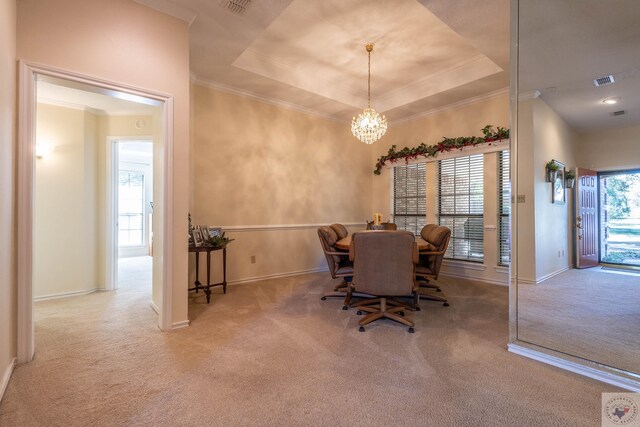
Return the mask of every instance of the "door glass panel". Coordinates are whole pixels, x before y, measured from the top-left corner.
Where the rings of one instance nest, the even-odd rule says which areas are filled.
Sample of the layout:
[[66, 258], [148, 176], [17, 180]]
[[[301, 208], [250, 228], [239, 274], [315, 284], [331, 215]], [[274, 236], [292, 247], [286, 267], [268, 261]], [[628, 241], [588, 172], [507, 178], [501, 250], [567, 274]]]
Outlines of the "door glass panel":
[[640, 266], [640, 172], [630, 172], [628, 173], [621, 173], [600, 175], [600, 222], [601, 262], [633, 266]]
[[135, 246], [144, 244], [144, 174], [141, 172], [119, 170], [118, 204], [119, 218], [118, 237], [119, 246]]

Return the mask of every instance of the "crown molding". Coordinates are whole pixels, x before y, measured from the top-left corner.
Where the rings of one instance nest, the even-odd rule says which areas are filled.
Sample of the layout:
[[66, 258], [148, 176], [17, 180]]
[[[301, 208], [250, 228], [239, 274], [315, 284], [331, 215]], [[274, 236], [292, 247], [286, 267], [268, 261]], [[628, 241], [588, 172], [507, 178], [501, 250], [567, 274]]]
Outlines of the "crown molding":
[[152, 1], [146, 0], [133, 0], [137, 3], [167, 15], [168, 15], [188, 23], [189, 28], [193, 23], [198, 15], [194, 12], [184, 7], [178, 5], [173, 2], [166, 0], [156, 0]]
[[407, 122], [428, 116], [448, 111], [457, 109], [493, 98], [504, 95], [509, 93], [509, 88], [505, 87], [485, 94], [470, 98], [465, 99], [460, 101], [436, 108], [400, 119], [394, 120], [388, 127], [394, 127]]
[[105, 111], [93, 108], [80, 104], [54, 99], [42, 97], [37, 97], [37, 103], [38, 103], [56, 106], [88, 112], [89, 113], [100, 116], [104, 116], [108, 115]]
[[518, 100], [520, 101], [532, 99], [535, 99], [541, 96], [541, 92], [538, 90], [532, 90], [528, 91], [522, 92], [518, 94]]
[[297, 104], [257, 94], [251, 91], [243, 90], [218, 82], [204, 79], [192, 74], [190, 79], [192, 83], [205, 87], [234, 95], [254, 99], [283, 108], [303, 113], [312, 116], [319, 117], [340, 123], [349, 123], [349, 121], [327, 113], [323, 113]]
[[419, 80], [407, 84], [382, 94], [376, 97], [375, 102], [380, 111], [388, 111], [428, 97], [443, 93], [481, 79], [505, 71], [492, 61], [483, 55], [477, 55], [472, 58], [458, 63], [452, 66], [429, 75]]
[[120, 110], [116, 112], [109, 112], [102, 110], [93, 108], [82, 104], [78, 104], [66, 101], [42, 97], [38, 97], [37, 103], [45, 104], [87, 112], [102, 117], [127, 116], [137, 116], [150, 117], [152, 114], [148, 112], [146, 113], [138, 112], [131, 110]]

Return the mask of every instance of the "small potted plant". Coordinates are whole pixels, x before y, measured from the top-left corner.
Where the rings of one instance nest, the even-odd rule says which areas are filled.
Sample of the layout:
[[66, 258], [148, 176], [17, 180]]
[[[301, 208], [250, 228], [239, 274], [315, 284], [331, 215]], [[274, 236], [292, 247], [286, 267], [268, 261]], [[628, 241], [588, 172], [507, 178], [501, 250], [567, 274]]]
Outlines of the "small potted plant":
[[574, 171], [573, 170], [569, 170], [565, 172], [565, 187], [568, 188], [574, 188], [576, 175]]
[[207, 244], [214, 247], [221, 247], [236, 239], [231, 239], [226, 237], [224, 232], [221, 233], [223, 234], [216, 236], [208, 236], [206, 239]]
[[560, 165], [554, 160], [551, 160], [546, 163], [546, 181], [549, 182], [554, 182], [557, 174], [560, 169]]

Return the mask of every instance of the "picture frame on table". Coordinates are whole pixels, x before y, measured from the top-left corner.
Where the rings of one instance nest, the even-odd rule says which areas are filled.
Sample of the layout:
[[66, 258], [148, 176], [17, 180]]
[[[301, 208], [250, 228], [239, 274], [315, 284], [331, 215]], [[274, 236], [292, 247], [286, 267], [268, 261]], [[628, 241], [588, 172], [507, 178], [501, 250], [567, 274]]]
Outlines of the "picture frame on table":
[[221, 237], [222, 231], [220, 227], [208, 227], [207, 229], [209, 238]]
[[199, 247], [204, 246], [205, 242], [204, 238], [202, 234], [202, 230], [198, 227], [196, 227], [192, 230], [192, 234], [194, 245], [194, 246]]
[[561, 168], [556, 172], [554, 180], [552, 182], [552, 203], [557, 204], [566, 204], [565, 178], [565, 165], [562, 163], [554, 160], [554, 162]]

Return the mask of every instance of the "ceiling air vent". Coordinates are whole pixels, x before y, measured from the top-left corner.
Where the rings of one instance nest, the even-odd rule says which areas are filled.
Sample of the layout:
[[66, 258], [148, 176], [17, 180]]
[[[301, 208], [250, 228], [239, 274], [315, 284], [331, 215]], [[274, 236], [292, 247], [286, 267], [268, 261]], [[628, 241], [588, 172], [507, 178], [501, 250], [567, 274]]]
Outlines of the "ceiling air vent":
[[614, 83], [615, 81], [613, 75], [610, 75], [602, 77], [593, 80], [594, 85], [597, 87]]
[[252, 0], [223, 0], [220, 4], [220, 6], [226, 9], [231, 13], [239, 15], [243, 15], [250, 4]]
[[612, 113], [610, 114], [615, 117], [616, 116], [621, 116], [626, 114], [625, 110], [618, 110], [620, 111], [616, 111]]

